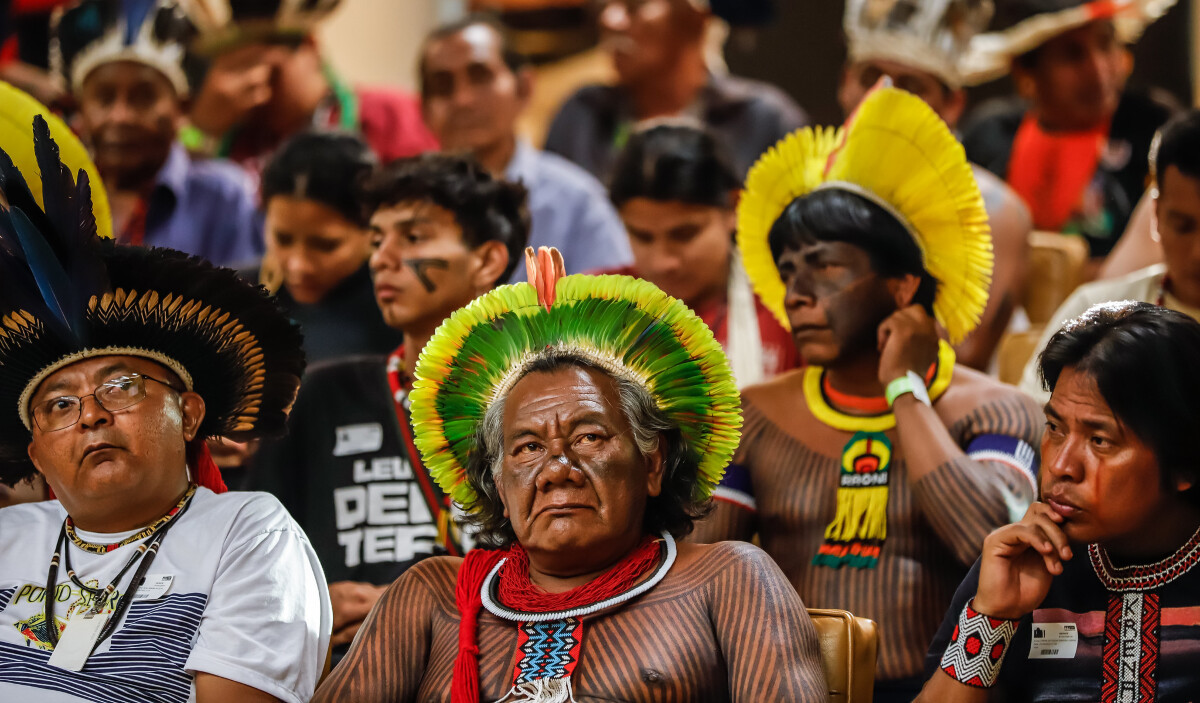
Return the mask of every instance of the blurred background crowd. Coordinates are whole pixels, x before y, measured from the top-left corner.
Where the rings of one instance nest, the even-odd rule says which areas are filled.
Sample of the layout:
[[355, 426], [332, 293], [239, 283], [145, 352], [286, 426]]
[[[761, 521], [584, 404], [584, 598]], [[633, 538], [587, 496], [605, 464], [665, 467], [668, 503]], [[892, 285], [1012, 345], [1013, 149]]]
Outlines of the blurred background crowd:
[[[311, 537], [334, 588], [334, 644], [346, 645], [381, 588], [409, 563], [439, 549], [462, 549], [465, 539], [414, 497], [429, 487], [401, 410], [419, 350], [449, 313], [500, 283], [525, 279], [523, 246], [557, 246], [569, 272], [616, 272], [646, 278], [695, 309], [724, 345], [740, 387], [804, 366], [790, 333], [753, 292], [734, 243], [739, 191], [753, 163], [777, 141], [806, 124], [838, 125], [883, 77], [923, 99], [961, 137], [990, 217], [996, 265], [982, 325], [957, 347], [958, 361], [1044, 399], [1032, 358], [1060, 323], [1105, 300], [1136, 299], [1200, 316], [1200, 114], [1189, 109], [1200, 96], [1200, 1], [954, 0], [197, 0], [0, 0], [0, 77], [60, 112], [89, 147], [104, 183], [115, 237], [124, 244], [173, 247], [237, 269], [273, 292], [303, 329], [309, 364], [286, 439], [259, 446], [212, 440], [213, 451], [230, 487], [261, 488], [277, 494]], [[0, 489], [0, 504], [45, 498], [43, 483]], [[1103, 15], [1098, 5], [1130, 5], [1130, 13]]]

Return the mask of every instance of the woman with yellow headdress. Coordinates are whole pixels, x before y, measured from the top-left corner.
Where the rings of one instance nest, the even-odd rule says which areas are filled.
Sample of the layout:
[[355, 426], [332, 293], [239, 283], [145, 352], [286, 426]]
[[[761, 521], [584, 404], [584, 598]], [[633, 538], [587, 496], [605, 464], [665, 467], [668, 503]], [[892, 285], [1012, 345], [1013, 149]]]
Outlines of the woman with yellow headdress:
[[882, 629], [875, 701], [910, 701], [919, 689], [925, 650], [959, 581], [976, 558], [985, 534], [1019, 516], [1034, 497], [1035, 452], [1042, 426], [1036, 406], [1019, 393], [956, 363], [951, 344], [939, 339], [939, 325], [952, 344], [972, 331], [986, 305], [992, 266], [991, 243], [984, 204], [960, 145], [934, 111], [914, 95], [887, 86], [872, 91], [842, 129], [804, 129], [781, 141], [751, 169], [738, 212], [738, 244], [756, 292], [789, 330], [806, 367], [743, 391], [745, 422], [741, 446], [716, 493], [719, 507], [699, 531], [701, 540], [747, 539], [756, 532], [809, 607], [845, 609], [877, 621]]

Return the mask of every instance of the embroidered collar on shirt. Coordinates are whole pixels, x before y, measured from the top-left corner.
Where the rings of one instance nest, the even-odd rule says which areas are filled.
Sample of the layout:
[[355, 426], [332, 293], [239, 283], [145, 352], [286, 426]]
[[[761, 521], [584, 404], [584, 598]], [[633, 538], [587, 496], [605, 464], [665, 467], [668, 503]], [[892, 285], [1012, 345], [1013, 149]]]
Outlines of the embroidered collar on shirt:
[[1197, 530], [1190, 539], [1174, 553], [1161, 561], [1148, 565], [1136, 565], [1125, 567], [1117, 567], [1113, 565], [1104, 549], [1097, 544], [1089, 544], [1088, 551], [1092, 566], [1098, 578], [1107, 589], [1114, 592], [1135, 592], [1152, 590], [1170, 583], [1190, 570], [1200, 559], [1200, 529]]

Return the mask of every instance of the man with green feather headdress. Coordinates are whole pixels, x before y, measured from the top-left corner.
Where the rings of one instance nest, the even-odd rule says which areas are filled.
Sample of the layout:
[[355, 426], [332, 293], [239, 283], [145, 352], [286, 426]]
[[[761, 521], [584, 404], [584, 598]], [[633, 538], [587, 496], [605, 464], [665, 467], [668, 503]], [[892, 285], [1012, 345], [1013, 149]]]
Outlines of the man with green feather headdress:
[[416, 443], [433, 478], [465, 508], [481, 545], [464, 558], [444, 557], [421, 561], [391, 586], [368, 619], [348, 656], [318, 692], [315, 701], [423, 701], [450, 689], [452, 702], [609, 700], [827, 701], [814, 626], [781, 571], [760, 549], [744, 543], [677, 544], [704, 510], [737, 443], [741, 418], [738, 394], [721, 347], [695, 313], [647, 282], [621, 276], [563, 276], [561, 256], [544, 249], [526, 253], [530, 282], [498, 288], [450, 316], [422, 351], [411, 396]]

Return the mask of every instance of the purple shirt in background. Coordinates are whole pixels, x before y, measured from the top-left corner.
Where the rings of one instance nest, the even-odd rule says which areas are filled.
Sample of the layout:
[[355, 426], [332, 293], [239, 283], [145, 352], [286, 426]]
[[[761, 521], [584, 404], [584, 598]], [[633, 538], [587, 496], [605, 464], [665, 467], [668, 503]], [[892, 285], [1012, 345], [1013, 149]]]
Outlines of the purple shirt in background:
[[[532, 223], [528, 246], [554, 246], [562, 253], [567, 274], [572, 274], [630, 265], [633, 259], [626, 231], [603, 186], [594, 177], [578, 166], [557, 155], [539, 151], [519, 139], [515, 152], [505, 172], [505, 179], [523, 184], [528, 190], [528, 207]], [[509, 281], [518, 282], [527, 280], [523, 256]]]
[[264, 252], [262, 217], [257, 208], [254, 184], [240, 168], [223, 160], [192, 160], [182, 145], [175, 142], [156, 180], [156, 185], [149, 197], [144, 244], [148, 246], [168, 247], [203, 257], [220, 267], [255, 262]]

